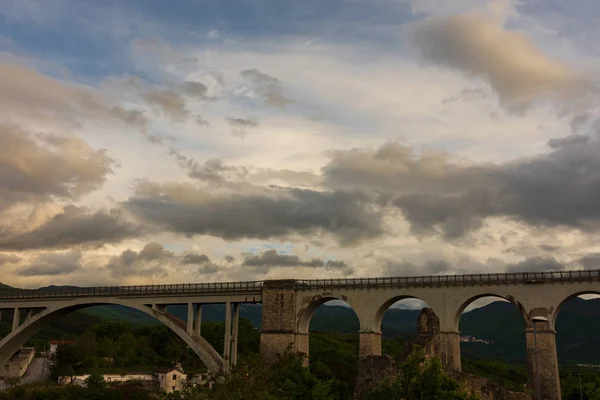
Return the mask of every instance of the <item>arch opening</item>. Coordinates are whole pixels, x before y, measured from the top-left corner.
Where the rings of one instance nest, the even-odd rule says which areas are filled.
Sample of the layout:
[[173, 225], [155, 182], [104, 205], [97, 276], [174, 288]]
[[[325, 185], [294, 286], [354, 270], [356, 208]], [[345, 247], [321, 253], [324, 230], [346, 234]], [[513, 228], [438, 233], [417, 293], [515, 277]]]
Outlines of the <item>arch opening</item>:
[[328, 380], [335, 378], [332, 391], [339, 394], [339, 398], [353, 398], [354, 387], [358, 370], [359, 332], [360, 325], [358, 315], [349, 303], [343, 300], [342, 296], [325, 296], [313, 300], [300, 317], [298, 331], [302, 337], [304, 346], [300, 351], [308, 355], [310, 369], [319, 379]]
[[[373, 328], [382, 335], [381, 346], [381, 350], [382, 354], [391, 356], [395, 359], [402, 357], [411, 344], [418, 342], [419, 320], [423, 309], [431, 309], [430, 305], [422, 299], [411, 296], [398, 296], [388, 300], [380, 306], [376, 313]], [[439, 322], [431, 321], [439, 327]], [[427, 330], [426, 326], [421, 330]]]
[[560, 381], [564, 398], [579, 398], [579, 378], [582, 382], [583, 392], [585, 397], [592, 395], [586, 392], [588, 387], [593, 386], [598, 380], [598, 369], [600, 350], [597, 345], [600, 332], [600, 291], [586, 291], [572, 294], [564, 299], [555, 310], [553, 317], [553, 324], [555, 331], [556, 349], [561, 376]]
[[47, 326], [52, 322], [76, 311], [96, 306], [115, 305], [122, 306], [142, 313], [156, 320], [158, 324], [163, 324], [183, 341], [187, 347], [197, 355], [209, 371], [214, 372], [221, 371], [225, 365], [219, 353], [202, 337], [193, 337], [187, 334], [186, 324], [178, 318], [163, 311], [154, 310], [148, 306], [131, 301], [103, 299], [102, 301], [95, 300], [88, 302], [83, 300], [63, 306], [51, 306], [33, 316], [28, 320], [20, 324], [18, 328], [4, 337], [0, 342], [0, 363], [5, 363], [29, 340], [33, 337], [43, 328]]
[[457, 311], [455, 325], [460, 333], [460, 344], [461, 368], [463, 372], [484, 377], [508, 390], [523, 392], [528, 381], [526, 339], [525, 331], [526, 327], [526, 316], [522, 306], [502, 296], [490, 293], [485, 293], [466, 300]]

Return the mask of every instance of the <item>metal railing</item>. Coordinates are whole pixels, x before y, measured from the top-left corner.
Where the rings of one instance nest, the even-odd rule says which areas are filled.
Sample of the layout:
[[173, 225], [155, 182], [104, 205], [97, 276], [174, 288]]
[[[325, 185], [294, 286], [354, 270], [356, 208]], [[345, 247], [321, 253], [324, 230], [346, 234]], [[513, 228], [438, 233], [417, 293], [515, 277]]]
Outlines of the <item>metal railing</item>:
[[393, 288], [416, 287], [441, 287], [464, 286], [495, 285], [551, 283], [560, 283], [594, 281], [600, 281], [600, 270], [577, 270], [573, 271], [555, 271], [511, 273], [466, 274], [462, 275], [439, 275], [404, 277], [362, 278], [306, 280], [297, 280], [295, 286], [297, 290], [305, 290], [329, 288]]
[[[471, 274], [459, 275], [439, 275], [402, 277], [327, 279], [291, 280], [293, 287], [297, 290], [308, 290], [334, 288], [338, 289], [351, 288], [356, 289], [426, 287], [449, 287], [489, 285], [531, 284], [548, 283], [564, 283], [594, 281], [600, 281], [600, 270], [578, 270], [576, 271], [563, 271], [508, 273]], [[248, 281], [246, 282], [230, 282], [183, 284], [149, 285], [100, 287], [71, 287], [57, 288], [0, 290], [0, 300], [23, 299], [41, 299], [108, 296], [139, 296], [235, 293], [254, 294], [262, 292], [264, 281]]]
[[181, 284], [149, 285], [118, 286], [106, 287], [71, 287], [55, 288], [33, 289], [20, 289], [0, 291], [0, 300], [21, 299], [41, 299], [83, 297], [114, 296], [137, 296], [205, 294], [234, 293], [252, 293], [261, 292], [263, 281], [248, 281], [246, 282], [231, 282], [209, 283]]

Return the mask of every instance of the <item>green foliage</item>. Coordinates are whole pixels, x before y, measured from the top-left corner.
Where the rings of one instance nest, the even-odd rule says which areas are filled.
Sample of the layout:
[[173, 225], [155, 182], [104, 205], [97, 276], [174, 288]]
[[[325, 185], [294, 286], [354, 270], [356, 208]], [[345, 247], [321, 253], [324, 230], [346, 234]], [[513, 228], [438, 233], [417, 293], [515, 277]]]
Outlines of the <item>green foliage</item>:
[[524, 387], [528, 380], [526, 367], [520, 365], [508, 364], [493, 360], [476, 360], [464, 357], [462, 359], [462, 371], [474, 375], [484, 377], [504, 388], [509, 390], [522, 392]]
[[584, 400], [600, 400], [600, 375], [597, 371], [574, 368], [563, 368], [560, 372], [562, 395], [562, 400], [578, 400], [581, 398], [580, 389]]
[[[93, 400], [129, 400], [133, 398], [129, 396], [125, 397], [120, 391], [99, 386], [95, 386], [91, 388], [86, 388], [70, 385], [66, 386], [46, 385], [31, 385], [27, 386], [19, 386], [12, 389], [0, 392], [0, 400]], [[149, 398], [146, 393], [145, 399]]]
[[214, 400], [333, 400], [334, 398], [331, 394], [331, 381], [324, 381], [319, 379], [307, 368], [303, 364], [304, 356], [287, 352], [274, 364], [268, 364], [262, 361], [256, 356], [249, 357], [228, 376], [222, 376], [217, 379], [212, 389], [204, 392], [205, 397], [197, 397]]
[[409, 355], [399, 368], [400, 373], [396, 379], [386, 381], [368, 393], [366, 397], [367, 400], [474, 400], [478, 398], [465, 394], [459, 388], [459, 383], [447, 374], [443, 369], [439, 360], [435, 358], [430, 359], [426, 359], [423, 352], [419, 351], [415, 351]]
[[[205, 370], [203, 364], [194, 352], [174, 333], [164, 325], [148, 326], [136, 328], [122, 321], [106, 321], [92, 326], [79, 337], [75, 345], [60, 345], [57, 350], [52, 377], [74, 375], [92, 371], [99, 372], [109, 369], [115, 372], [152, 369], [158, 367], [170, 367], [179, 361], [188, 372], [196, 372]], [[260, 334], [247, 320], [240, 319], [239, 328], [240, 343], [239, 352], [242, 357], [251, 353], [258, 353]], [[207, 323], [202, 325], [202, 335], [217, 349], [223, 350], [224, 325], [216, 323]]]

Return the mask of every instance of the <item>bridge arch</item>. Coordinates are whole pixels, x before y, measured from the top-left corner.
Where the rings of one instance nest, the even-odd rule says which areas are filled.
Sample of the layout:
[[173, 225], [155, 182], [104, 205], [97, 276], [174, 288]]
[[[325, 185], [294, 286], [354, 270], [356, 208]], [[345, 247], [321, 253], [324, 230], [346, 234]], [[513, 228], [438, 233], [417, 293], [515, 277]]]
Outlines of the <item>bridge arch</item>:
[[484, 292], [479, 294], [472, 296], [461, 302], [454, 316], [452, 324], [454, 331], [457, 332], [459, 331], [459, 325], [461, 317], [466, 308], [477, 300], [487, 297], [497, 298], [503, 300], [507, 301], [516, 306], [518, 310], [522, 316], [527, 327], [529, 324], [529, 319], [527, 313], [525, 309], [517, 300], [510, 296], [504, 296], [491, 292]]
[[[425, 307], [429, 307], [433, 309], [434, 313], [438, 314], [429, 302], [422, 298], [414, 295], [399, 295], [390, 298], [381, 304], [376, 310], [374, 314], [372, 319], [367, 323], [370, 324], [366, 327], [369, 331], [377, 333], [381, 333], [381, 328], [384, 315], [389, 310], [391, 306], [400, 301], [409, 299], [413, 299], [418, 300], [424, 303]], [[417, 322], [415, 319], [415, 329]]]
[[297, 326], [297, 332], [301, 334], [309, 334], [310, 323], [314, 314], [319, 307], [330, 301], [337, 300], [345, 302], [355, 313], [360, 321], [360, 318], [356, 309], [351, 303], [350, 299], [343, 295], [338, 293], [330, 293], [326, 294], [315, 296], [308, 301], [303, 303], [300, 308]]
[[203, 338], [199, 336], [193, 337], [187, 333], [186, 326], [182, 321], [167, 312], [154, 309], [149, 306], [130, 300], [106, 298], [100, 299], [84, 299], [72, 299], [64, 303], [51, 304], [47, 307], [24, 322], [6, 336], [0, 342], [0, 366], [5, 363], [40, 329], [56, 319], [75, 311], [89, 307], [104, 305], [120, 305], [140, 311], [153, 317], [165, 325], [182, 339], [197, 355], [211, 372], [224, 372], [225, 363], [220, 354]]
[[585, 290], [581, 291], [575, 292], [567, 296], [562, 300], [560, 302], [556, 307], [551, 316], [549, 316], [550, 326], [551, 329], [556, 329], [556, 325], [557, 319], [561, 309], [568, 301], [580, 296], [585, 295], [600, 295], [600, 290]]

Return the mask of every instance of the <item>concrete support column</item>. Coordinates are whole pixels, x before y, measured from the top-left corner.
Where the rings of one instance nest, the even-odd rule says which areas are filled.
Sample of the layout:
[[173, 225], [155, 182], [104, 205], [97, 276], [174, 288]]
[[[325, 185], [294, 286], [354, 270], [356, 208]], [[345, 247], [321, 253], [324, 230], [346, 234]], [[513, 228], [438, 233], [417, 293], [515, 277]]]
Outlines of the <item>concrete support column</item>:
[[439, 357], [441, 362], [447, 369], [461, 371], [460, 339], [460, 332], [440, 332], [439, 337]]
[[[529, 385], [535, 394], [537, 383], [536, 378], [539, 374], [539, 384], [541, 397], [539, 400], [561, 400], [560, 384], [558, 364], [555, 337], [555, 331], [549, 328], [548, 323], [537, 323], [535, 333], [533, 328], [526, 328], [526, 338], [528, 369]], [[536, 361], [536, 352], [537, 354], [537, 364]]]
[[239, 303], [233, 303], [233, 318], [232, 325], [231, 348], [231, 366], [237, 366], [238, 350], [238, 344], [239, 322]]
[[228, 372], [230, 364], [231, 338], [231, 303], [227, 301], [225, 312], [225, 324], [224, 345], [224, 349], [223, 356], [225, 368]]
[[14, 310], [13, 319], [12, 330], [11, 332], [16, 330], [19, 326], [20, 324], [20, 310], [17, 306]]
[[27, 309], [27, 311], [25, 321], [26, 322], [30, 321], [33, 316], [34, 309]]
[[193, 335], [194, 315], [194, 304], [190, 302], [187, 306], [187, 334], [191, 336]]
[[[288, 349], [296, 351], [297, 325], [295, 280], [272, 280], [263, 282], [263, 296], [261, 338], [260, 349], [261, 357], [268, 362], [276, 362], [278, 354], [282, 354]], [[308, 341], [306, 341], [306, 349], [308, 353]]]
[[1, 322], [3, 310], [0, 310], [0, 320]]
[[202, 309], [202, 304], [195, 304], [194, 307], [194, 316], [193, 331], [192, 336], [196, 337], [200, 337], [201, 335], [201, 331]]
[[381, 355], [381, 342], [382, 332], [359, 332], [359, 359], [361, 359], [373, 355]]

